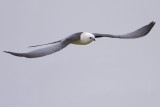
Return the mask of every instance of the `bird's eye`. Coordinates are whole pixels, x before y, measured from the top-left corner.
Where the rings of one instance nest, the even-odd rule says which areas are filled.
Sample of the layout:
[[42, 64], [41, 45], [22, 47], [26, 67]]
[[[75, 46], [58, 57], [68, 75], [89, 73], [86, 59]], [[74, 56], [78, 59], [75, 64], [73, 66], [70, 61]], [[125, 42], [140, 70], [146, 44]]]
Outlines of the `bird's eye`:
[[91, 39], [92, 39], [92, 37], [88, 37]]

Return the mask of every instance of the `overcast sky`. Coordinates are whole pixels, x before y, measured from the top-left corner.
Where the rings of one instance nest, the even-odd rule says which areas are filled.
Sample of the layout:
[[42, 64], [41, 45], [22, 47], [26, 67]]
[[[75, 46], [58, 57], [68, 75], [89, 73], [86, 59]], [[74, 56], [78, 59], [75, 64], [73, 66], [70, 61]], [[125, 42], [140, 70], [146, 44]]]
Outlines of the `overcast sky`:
[[[159, 21], [160, 15], [160, 0], [78, 0], [0, 0], [0, 81], [0, 107], [160, 107], [160, 29], [160, 25]], [[157, 23], [151, 32], [145, 37], [137, 39], [128, 40], [107, 38], [99, 39], [86, 46], [70, 45], [61, 51], [45, 57], [33, 59], [21, 58], [4, 53], [1, 51], [27, 52], [36, 48], [27, 48], [28, 46], [46, 43], [56, 41], [76, 32], [83, 31], [94, 33], [102, 33], [121, 34], [130, 32], [151, 22], [152, 21], [156, 21]]]

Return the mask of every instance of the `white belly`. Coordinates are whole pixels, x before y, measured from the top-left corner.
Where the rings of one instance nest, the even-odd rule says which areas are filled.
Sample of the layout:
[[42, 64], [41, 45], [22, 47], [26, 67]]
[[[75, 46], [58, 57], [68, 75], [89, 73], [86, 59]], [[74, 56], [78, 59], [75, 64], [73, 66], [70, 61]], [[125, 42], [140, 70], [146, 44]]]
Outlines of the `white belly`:
[[81, 45], [86, 45], [92, 42], [92, 40], [77, 40], [79, 41], [72, 42], [72, 44]]

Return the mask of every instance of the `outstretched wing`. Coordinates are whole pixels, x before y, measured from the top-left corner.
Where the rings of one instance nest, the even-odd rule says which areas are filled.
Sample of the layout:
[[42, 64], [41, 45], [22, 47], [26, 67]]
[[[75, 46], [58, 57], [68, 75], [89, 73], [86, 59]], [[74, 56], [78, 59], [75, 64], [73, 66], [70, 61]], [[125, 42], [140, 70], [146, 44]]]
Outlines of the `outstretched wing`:
[[15, 56], [21, 57], [32, 58], [40, 57], [48, 55], [58, 51], [62, 49], [68, 45], [69, 44], [65, 44], [61, 42], [56, 44], [55, 45], [40, 49], [35, 50], [27, 53], [19, 53], [4, 51], [5, 52], [11, 54]]
[[122, 38], [126, 39], [137, 38], [142, 37], [148, 34], [151, 30], [155, 24], [155, 22], [153, 22], [149, 23], [149, 24], [142, 27], [137, 30], [130, 33], [129, 33], [122, 35], [118, 35], [106, 34], [92, 33], [94, 34], [96, 38], [104, 37], [117, 38]]
[[19, 53], [4, 51], [5, 52], [11, 54], [15, 56], [21, 57], [32, 58], [42, 57], [56, 52], [64, 48], [70, 44], [71, 43], [75, 41], [80, 39], [80, 33], [76, 33], [72, 35], [71, 35], [64, 39], [60, 42], [59, 42], [56, 44], [55, 45], [40, 49], [35, 50], [27, 53]]

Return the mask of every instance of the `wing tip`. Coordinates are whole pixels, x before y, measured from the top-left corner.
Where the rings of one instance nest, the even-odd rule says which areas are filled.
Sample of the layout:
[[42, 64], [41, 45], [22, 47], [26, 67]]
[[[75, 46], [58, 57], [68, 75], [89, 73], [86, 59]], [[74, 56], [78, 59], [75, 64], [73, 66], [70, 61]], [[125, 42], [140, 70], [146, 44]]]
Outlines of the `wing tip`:
[[153, 21], [152, 22], [148, 24], [148, 32], [145, 34], [148, 34], [152, 29], [156, 23], [157, 22]]
[[150, 25], [154, 26], [156, 23], [157, 22], [153, 21], [148, 25]]
[[21, 53], [16, 53], [8, 51], [3, 51], [4, 52], [15, 56], [22, 57], [26, 57]]
[[147, 25], [143, 27], [145, 28], [142, 27], [141, 31], [142, 30], [144, 29], [145, 31], [146, 32], [143, 31], [141, 35], [141, 36], [135, 38], [139, 38], [145, 36], [149, 33], [150, 33], [150, 32], [156, 23], [157, 22], [153, 21], [151, 22]]
[[4, 53], [8, 53], [11, 54], [12, 52], [7, 51], [3, 51]]

